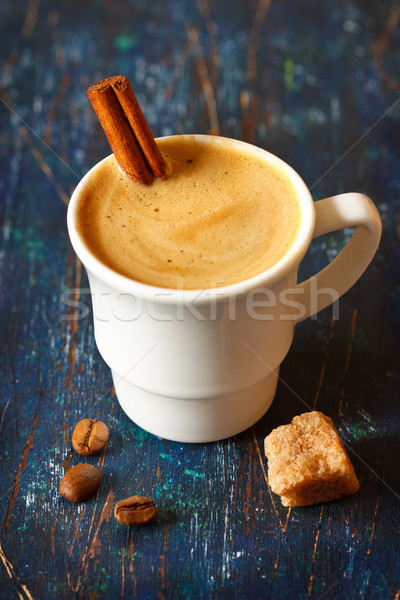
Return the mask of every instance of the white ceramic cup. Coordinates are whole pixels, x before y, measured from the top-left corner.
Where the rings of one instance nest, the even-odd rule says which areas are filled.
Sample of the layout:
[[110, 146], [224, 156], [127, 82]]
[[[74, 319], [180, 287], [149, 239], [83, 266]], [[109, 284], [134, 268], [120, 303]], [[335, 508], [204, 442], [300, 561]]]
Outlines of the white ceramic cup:
[[[282, 167], [297, 190], [302, 218], [300, 229], [293, 245], [284, 257], [264, 272], [239, 283], [211, 289], [199, 290], [166, 289], [137, 282], [112, 270], [99, 261], [82, 239], [76, 227], [77, 207], [83, 190], [88, 184], [88, 174], [81, 181], [72, 195], [68, 211], [68, 230], [73, 247], [87, 270], [92, 296], [96, 344], [102, 356], [111, 369], [117, 397], [125, 413], [141, 427], [161, 437], [182, 442], [208, 442], [229, 437], [248, 428], [264, 415], [274, 398], [280, 364], [290, 348], [295, 324], [329, 305], [350, 288], [362, 274], [374, 256], [381, 236], [381, 223], [377, 209], [369, 198], [359, 193], [340, 194], [314, 203], [308, 189], [298, 174], [280, 159], [264, 150], [239, 141], [220, 138], [222, 143], [235, 146]], [[307, 281], [297, 284], [297, 269], [313, 238], [323, 234], [349, 227], [355, 227], [354, 234], [341, 252], [326, 268]], [[194, 136], [202, 141], [209, 142], [209, 136]]]

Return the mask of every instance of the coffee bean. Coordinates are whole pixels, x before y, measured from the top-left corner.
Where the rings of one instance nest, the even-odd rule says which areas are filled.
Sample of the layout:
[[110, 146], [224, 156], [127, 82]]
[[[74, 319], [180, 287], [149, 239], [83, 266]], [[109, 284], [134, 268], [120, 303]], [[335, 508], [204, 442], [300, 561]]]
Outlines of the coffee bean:
[[114, 518], [120, 523], [124, 525], [143, 525], [149, 523], [155, 519], [158, 513], [158, 510], [153, 501], [150, 497], [132, 496], [116, 503], [114, 511]]
[[68, 471], [59, 483], [59, 493], [71, 502], [80, 502], [86, 500], [91, 496], [99, 489], [101, 481], [101, 475], [99, 470], [90, 464], [79, 464]]
[[78, 422], [74, 430], [72, 437], [72, 445], [77, 452], [82, 455], [91, 455], [99, 453], [105, 446], [108, 440], [109, 434], [107, 426], [101, 421], [97, 421], [87, 418]]

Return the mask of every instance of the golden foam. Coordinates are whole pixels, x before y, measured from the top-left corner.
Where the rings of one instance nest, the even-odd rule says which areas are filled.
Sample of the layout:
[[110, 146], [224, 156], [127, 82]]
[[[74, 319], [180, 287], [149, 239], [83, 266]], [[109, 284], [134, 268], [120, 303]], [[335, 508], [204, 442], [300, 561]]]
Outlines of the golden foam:
[[301, 214], [295, 189], [282, 167], [267, 161], [256, 153], [219, 138], [203, 140], [190, 136], [179, 136], [157, 140], [158, 145], [169, 166], [169, 174], [166, 180], [157, 180], [147, 186], [133, 182], [120, 171], [113, 155], [98, 166], [90, 176], [78, 208], [78, 228], [86, 244], [103, 263], [120, 273], [138, 281], [162, 287], [190, 289], [211, 288], [244, 280], [265, 270], [285, 255], [296, 237], [300, 226]]

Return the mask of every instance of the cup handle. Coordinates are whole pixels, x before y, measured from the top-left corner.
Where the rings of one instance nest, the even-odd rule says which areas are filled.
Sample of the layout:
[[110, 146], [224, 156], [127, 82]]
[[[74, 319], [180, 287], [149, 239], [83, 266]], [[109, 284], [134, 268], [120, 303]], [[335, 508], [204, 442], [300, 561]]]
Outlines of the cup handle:
[[312, 277], [297, 285], [298, 294], [305, 311], [295, 322], [299, 322], [313, 315], [334, 302], [348, 290], [360, 277], [371, 261], [377, 249], [380, 240], [382, 227], [381, 220], [377, 209], [370, 198], [360, 193], [346, 193], [324, 199], [315, 203], [316, 221], [313, 239], [321, 235], [349, 227], [356, 227], [351, 238], [343, 249], [329, 265]]

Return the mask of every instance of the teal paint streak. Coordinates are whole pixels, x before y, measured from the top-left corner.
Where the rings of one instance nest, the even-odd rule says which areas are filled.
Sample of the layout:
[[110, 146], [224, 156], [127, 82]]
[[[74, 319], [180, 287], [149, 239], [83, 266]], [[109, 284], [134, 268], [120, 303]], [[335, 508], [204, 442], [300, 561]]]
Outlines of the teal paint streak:
[[131, 49], [138, 44], [138, 40], [137, 36], [133, 35], [124, 34], [120, 34], [115, 38], [114, 45], [117, 50], [123, 51], [127, 51]]
[[184, 474], [194, 476], [192, 477], [198, 478], [202, 478], [204, 477], [204, 473], [200, 473], [194, 470], [189, 469], [185, 469], [184, 472]]

